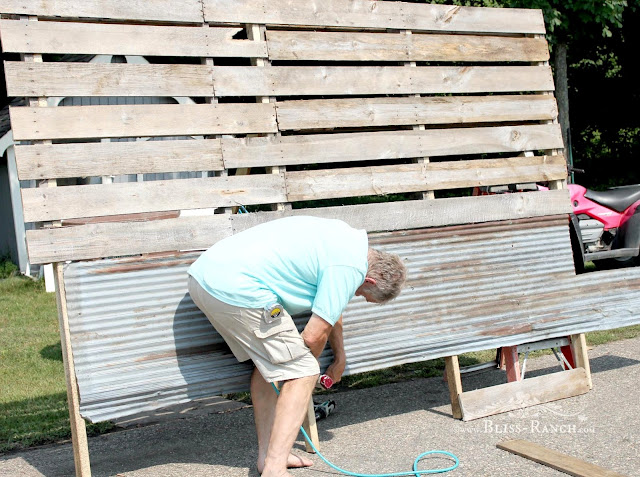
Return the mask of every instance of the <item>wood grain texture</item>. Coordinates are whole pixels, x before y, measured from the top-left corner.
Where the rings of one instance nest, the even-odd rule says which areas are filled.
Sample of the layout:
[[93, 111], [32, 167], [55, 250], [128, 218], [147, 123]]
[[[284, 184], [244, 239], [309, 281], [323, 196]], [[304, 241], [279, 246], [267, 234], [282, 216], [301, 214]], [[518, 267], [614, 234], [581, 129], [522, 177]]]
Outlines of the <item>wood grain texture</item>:
[[64, 139], [124, 137], [165, 136], [261, 133], [276, 131], [275, 105], [271, 104], [178, 104], [103, 106], [70, 106], [54, 108], [38, 108], [10, 107], [11, 122], [15, 140]]
[[568, 190], [520, 193], [488, 196], [449, 198], [429, 200], [377, 203], [357, 205], [302, 209], [284, 211], [234, 215], [230, 216], [234, 234], [263, 222], [286, 216], [305, 215], [343, 220], [353, 227], [367, 230], [368, 232], [402, 230], [406, 229], [477, 223], [552, 215], [565, 215], [571, 213], [571, 207]]
[[583, 394], [589, 391], [586, 373], [582, 367], [571, 370], [559, 372], [495, 386], [488, 387], [462, 393], [460, 399], [463, 415], [463, 422], [531, 406]]
[[165, 96], [214, 96], [210, 65], [121, 64], [67, 63], [39, 63], [5, 62], [5, 72], [8, 95], [26, 97], [109, 96], [133, 96], [142, 97]]
[[550, 58], [548, 46], [545, 38], [520, 38], [497, 36], [422, 34], [403, 35], [396, 33], [323, 32], [271, 30], [266, 32], [270, 60], [352, 61], [405, 61], [482, 62], [525, 62], [546, 61]]
[[223, 169], [220, 139], [182, 140], [88, 143], [74, 144], [40, 144], [28, 146], [20, 145], [15, 146], [18, 176], [21, 180], [78, 177], [188, 171], [214, 171]]
[[282, 66], [265, 68], [220, 66], [213, 69], [215, 91], [217, 96], [284, 96], [402, 94], [423, 94], [525, 92], [536, 92], [553, 91], [554, 87], [550, 66], [472, 66], [468, 67], [434, 66], [415, 67], [410, 70], [401, 66], [371, 67], [342, 67]]
[[227, 168], [343, 162], [383, 159], [392, 159], [470, 154], [530, 151], [551, 148], [561, 148], [563, 144], [559, 126], [555, 124], [538, 125], [422, 130], [406, 130], [375, 132], [371, 133], [363, 132], [293, 136], [281, 136], [274, 138], [222, 138], [223, 162]]
[[0, 31], [2, 35], [3, 52], [61, 54], [85, 54], [201, 57], [256, 57], [267, 56], [266, 42], [242, 40], [235, 40], [231, 37], [241, 31], [241, 28], [209, 28], [182, 26], [163, 26], [57, 22], [37, 22], [18, 20], [0, 20]]
[[524, 440], [515, 439], [500, 442], [495, 446], [498, 448], [520, 456], [567, 474], [577, 477], [624, 477], [623, 475], [596, 465], [538, 444]]
[[463, 391], [462, 387], [458, 356], [445, 357], [445, 374], [449, 390], [452, 412], [452, 417], [455, 419], [462, 419], [462, 412], [460, 407], [459, 398]]
[[352, 27], [425, 31], [532, 33], [545, 34], [544, 21], [540, 10], [481, 8], [363, 0], [329, 0], [306, 2], [301, 2], [294, 0], [204, 0], [204, 8], [205, 20], [211, 22], [228, 22], [285, 25], [300, 25], [334, 27]]
[[166, 251], [206, 249], [218, 240], [264, 222], [291, 215], [306, 215], [344, 220], [352, 226], [372, 232], [486, 222], [550, 215], [569, 214], [571, 210], [568, 190], [550, 191], [488, 196], [366, 204], [361, 205], [279, 211], [234, 215], [208, 215], [139, 222], [97, 223], [77, 226], [27, 231], [28, 252], [30, 261], [35, 264]]
[[91, 476], [90, 461], [86, 428], [86, 424], [80, 413], [80, 399], [74, 361], [65, 287], [63, 269], [64, 263], [54, 263], [54, 279], [57, 298], [58, 321], [61, 344], [61, 349], [64, 367], [67, 393], [67, 399], [72, 437], [75, 468], [77, 476], [86, 477]]
[[0, 6], [0, 13], [36, 16], [43, 17], [86, 18], [98, 19], [173, 22], [203, 23], [202, 6], [200, 0], [110, 0], [108, 2], [100, 1], [74, 0], [3, 0]]
[[231, 235], [231, 227], [228, 215], [221, 214], [198, 217], [183, 217], [172, 219], [141, 222], [101, 223], [51, 229], [31, 230], [27, 232], [28, 255], [31, 263], [38, 264], [69, 260], [78, 260], [180, 250], [205, 249], [219, 240]]
[[403, 97], [354, 98], [283, 101], [276, 103], [278, 125], [280, 130], [292, 130], [405, 125], [436, 124], [455, 124], [514, 121], [538, 121], [553, 120], [557, 118], [557, 107], [555, 99], [549, 95], [497, 95], [491, 96]]
[[306, 171], [294, 171], [285, 173], [288, 201], [314, 200], [347, 197], [381, 195], [408, 192], [413, 192], [529, 182], [538, 182], [566, 178], [567, 170], [564, 156], [520, 157], [503, 159], [422, 163], [356, 168], [346, 168]]
[[139, 183], [123, 183], [59, 187], [54, 189], [38, 188], [22, 189], [22, 197], [25, 222], [34, 222], [65, 219], [175, 210], [195, 209], [284, 202], [286, 198], [284, 176], [274, 174], [237, 176], [154, 181]]

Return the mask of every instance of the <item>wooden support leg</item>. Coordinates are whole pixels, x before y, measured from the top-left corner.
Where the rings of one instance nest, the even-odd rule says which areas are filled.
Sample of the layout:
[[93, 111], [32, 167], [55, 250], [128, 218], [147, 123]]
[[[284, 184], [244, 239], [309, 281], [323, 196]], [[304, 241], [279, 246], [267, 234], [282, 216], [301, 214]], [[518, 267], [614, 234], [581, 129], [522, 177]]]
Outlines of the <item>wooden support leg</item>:
[[[316, 449], [320, 450], [319, 440], [317, 426], [315, 417], [314, 402], [311, 398], [308, 407], [307, 414], [303, 422], [303, 427], [306, 432], [316, 448]], [[306, 451], [310, 453], [314, 453], [313, 449], [305, 439]]]
[[54, 275], [57, 293], [57, 301], [61, 342], [66, 381], [68, 402], [76, 476], [81, 477], [91, 477], [91, 472], [85, 421], [81, 416], [79, 410], [80, 403], [72, 351], [71, 344], [65, 291], [64, 287], [62, 263], [55, 263], [54, 268]]
[[462, 388], [459, 365], [458, 358], [457, 356], [452, 356], [448, 357], [445, 357], [445, 372], [449, 388], [453, 419], [462, 419], [462, 411], [460, 405], [459, 397], [462, 392]]
[[589, 389], [592, 389], [592, 382], [590, 368], [587, 351], [586, 340], [585, 333], [574, 335], [570, 337], [573, 359], [576, 367], [584, 368], [586, 373], [589, 387]]
[[517, 350], [517, 346], [512, 346], [508, 347], [502, 347], [502, 355], [505, 363], [507, 375], [507, 381], [510, 382], [520, 381], [521, 377], [518, 354]]

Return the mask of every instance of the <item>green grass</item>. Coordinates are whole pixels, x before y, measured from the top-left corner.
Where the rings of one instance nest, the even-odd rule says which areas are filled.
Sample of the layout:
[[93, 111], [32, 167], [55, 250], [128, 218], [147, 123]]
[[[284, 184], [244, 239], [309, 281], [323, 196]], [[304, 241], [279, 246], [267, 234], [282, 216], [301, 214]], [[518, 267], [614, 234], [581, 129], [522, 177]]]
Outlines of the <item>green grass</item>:
[[[45, 293], [43, 282], [15, 276], [0, 281], [0, 453], [22, 449], [37, 445], [62, 441], [70, 438], [70, 434], [64, 373], [60, 345], [55, 294]], [[336, 386], [336, 390], [359, 389], [414, 379], [441, 376], [444, 368], [444, 359], [436, 359], [428, 361], [403, 365], [381, 370], [347, 376]], [[624, 328], [587, 334], [587, 344], [596, 345], [612, 341], [640, 336], [640, 325]], [[495, 359], [495, 350], [462, 354], [459, 358], [462, 367]], [[104, 433], [114, 428], [111, 422], [87, 425], [88, 435]], [[229, 397], [249, 403], [248, 393], [240, 393]]]
[[[70, 432], [64, 373], [60, 344], [55, 294], [44, 292], [44, 282], [21, 277], [11, 277], [0, 281], [0, 452], [63, 440], [70, 438]], [[90, 424], [88, 433], [102, 432], [114, 426], [108, 423], [95, 426]]]

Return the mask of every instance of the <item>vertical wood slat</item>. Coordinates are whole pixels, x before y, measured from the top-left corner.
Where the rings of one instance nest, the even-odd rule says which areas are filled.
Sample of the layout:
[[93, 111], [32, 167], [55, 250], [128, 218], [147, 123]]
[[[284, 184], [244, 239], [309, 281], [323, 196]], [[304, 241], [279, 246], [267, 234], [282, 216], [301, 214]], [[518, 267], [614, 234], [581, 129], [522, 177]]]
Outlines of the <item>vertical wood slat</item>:
[[456, 419], [462, 419], [463, 415], [459, 397], [463, 393], [461, 380], [458, 356], [454, 354], [454, 356], [445, 357], [445, 373], [448, 385], [452, 410], [452, 417]]
[[[247, 27], [249, 39], [255, 41], [266, 41], [266, 28], [264, 25], [250, 24]], [[263, 68], [272, 66], [268, 58], [256, 58], [252, 60], [252, 65], [254, 66]], [[286, 165], [284, 166], [277, 166], [267, 167], [267, 172], [274, 174], [284, 174], [286, 171]], [[272, 210], [287, 210], [292, 208], [291, 204], [287, 203], [279, 203], [272, 205]], [[266, 96], [260, 96], [256, 98], [258, 102], [267, 103], [275, 103], [277, 98]], [[266, 137], [276, 137], [281, 134], [279, 130], [274, 134], [267, 134]]]
[[[428, 191], [424, 191], [420, 194], [422, 198], [428, 200], [435, 199], [435, 194], [433, 190]], [[415, 161], [416, 163], [427, 164], [429, 161], [429, 157], [416, 158]], [[414, 61], [404, 62], [404, 66], [415, 68], [417, 63]], [[412, 129], [415, 130], [425, 130], [425, 126], [423, 123], [418, 125], [414, 125]], [[411, 30], [405, 30], [403, 33], [408, 36], [413, 34]], [[415, 94], [414, 97], [419, 98], [421, 97], [420, 94]]]
[[576, 367], [584, 368], [586, 374], [589, 390], [593, 387], [591, 375], [590, 365], [588, 357], [586, 340], [585, 333], [573, 335], [570, 336], [570, 342], [574, 360]]
[[62, 263], [55, 263], [54, 272], [57, 294], [57, 302], [61, 343], [66, 382], [68, 406], [71, 427], [75, 469], [77, 477], [90, 477], [91, 473], [87, 434], [85, 421], [80, 414], [80, 400], [75, 370], [68, 315]]
[[[566, 188], [567, 181], [566, 180], [557, 180], [549, 182], [549, 188], [553, 190], [564, 189]], [[549, 150], [545, 150], [545, 154], [556, 155], [560, 154], [563, 149], [553, 149]], [[543, 66], [549, 66], [549, 62], [548, 60], [536, 63], [535, 64]], [[547, 123], [558, 124], [559, 122], [557, 117], [552, 120], [544, 121]], [[554, 94], [550, 91], [549, 92], [545, 92], [542, 94], [550, 95]], [[532, 35], [537, 38], [544, 37], [544, 35]], [[564, 132], [560, 131], [563, 138], [564, 136]]]

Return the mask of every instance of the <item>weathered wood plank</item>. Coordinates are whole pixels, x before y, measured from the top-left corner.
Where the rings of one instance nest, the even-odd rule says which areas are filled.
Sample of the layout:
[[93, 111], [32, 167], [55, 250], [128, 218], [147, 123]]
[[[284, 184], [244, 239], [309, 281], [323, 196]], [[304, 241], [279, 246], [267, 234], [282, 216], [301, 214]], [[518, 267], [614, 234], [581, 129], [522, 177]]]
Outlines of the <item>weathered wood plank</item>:
[[287, 196], [290, 201], [313, 200], [333, 198], [390, 194], [394, 193], [413, 192], [494, 185], [544, 181], [567, 178], [567, 170], [564, 156], [520, 157], [488, 160], [436, 162], [371, 167], [329, 169], [309, 171], [294, 171], [286, 173]]
[[89, 106], [70, 106], [55, 108], [36, 108], [14, 107], [10, 108], [10, 116], [15, 140], [62, 139], [124, 137], [168, 136], [261, 133], [277, 131], [274, 104], [180, 104], [170, 105], [155, 105]]
[[371, 133], [349, 133], [294, 136], [283, 136], [275, 138], [222, 138], [222, 145], [224, 165], [228, 168], [342, 162], [384, 159], [392, 159], [470, 154], [531, 151], [542, 149], [562, 147], [562, 137], [558, 125], [552, 124], [473, 128], [386, 131]]
[[496, 221], [571, 213], [568, 190], [508, 194], [502, 195], [381, 203], [323, 208], [302, 209], [234, 215], [212, 215], [140, 222], [104, 223], [27, 231], [27, 241], [30, 262], [35, 264], [177, 250], [205, 249], [226, 236], [240, 231], [263, 222], [290, 215], [307, 215], [345, 220], [351, 226], [372, 232]]
[[20, 97], [115, 96], [136, 96], [140, 97], [161, 96], [199, 96], [204, 97], [213, 96], [213, 86], [210, 65], [116, 64], [70, 63], [41, 63], [5, 62], [5, 72], [8, 95]]
[[623, 475], [596, 465], [546, 447], [524, 440], [513, 440], [502, 441], [495, 445], [499, 448], [509, 452], [576, 477], [624, 477]]
[[48, 17], [85, 18], [183, 23], [199, 23], [203, 22], [202, 6], [200, 0], [136, 0], [112, 0], [108, 1], [64, 0], [35, 1], [31, 0], [3, 0], [0, 6], [0, 13]]
[[54, 263], [54, 278], [57, 301], [58, 320], [67, 393], [67, 401], [69, 413], [76, 476], [90, 476], [90, 461], [86, 428], [86, 424], [80, 413], [80, 399], [73, 355], [65, 286], [62, 263]]
[[402, 125], [475, 123], [488, 122], [552, 120], [557, 117], [557, 105], [552, 95], [498, 95], [494, 96], [402, 97], [356, 98], [317, 100], [295, 100], [276, 103], [278, 125], [280, 130], [287, 130]]
[[534, 192], [471, 197], [447, 198], [441, 199], [378, 203], [320, 208], [300, 209], [285, 211], [235, 215], [231, 216], [234, 234], [263, 222], [282, 217], [297, 215], [306, 215], [344, 220], [353, 227], [367, 230], [368, 232], [402, 230], [406, 229], [477, 223], [533, 217], [569, 214], [571, 210], [568, 190]]
[[421, 34], [403, 35], [396, 33], [322, 32], [267, 30], [267, 38], [270, 60], [352, 61], [453, 61], [494, 62], [517, 61], [524, 62], [545, 61], [549, 59], [548, 45], [544, 38], [520, 38], [497, 36]]
[[412, 68], [409, 75], [406, 68], [399, 66], [371, 67], [316, 67], [282, 66], [267, 68], [237, 67], [220, 66], [213, 69], [215, 91], [217, 96], [275, 96], [403, 94], [432, 94], [498, 92], [534, 92], [553, 91], [554, 87], [550, 66], [473, 66], [469, 67], [427, 66]]
[[92, 54], [206, 57], [255, 57], [266, 56], [266, 42], [231, 39], [233, 35], [239, 32], [242, 28], [209, 28], [182, 26], [165, 26], [56, 22], [31, 22], [19, 20], [0, 20], [0, 30], [2, 34], [3, 52], [62, 54]]
[[101, 223], [51, 229], [31, 230], [27, 232], [28, 255], [31, 263], [36, 264], [48, 263], [59, 260], [78, 260], [169, 251], [197, 249], [205, 249], [231, 234], [231, 227], [228, 214], [194, 217], [183, 217], [171, 219], [142, 222]]
[[459, 398], [460, 394], [463, 392], [458, 358], [458, 355], [445, 357], [445, 376], [447, 380], [449, 391], [452, 410], [452, 417], [456, 419], [462, 419], [462, 412], [460, 407]]
[[54, 189], [22, 189], [22, 196], [25, 222], [33, 222], [77, 218], [165, 211], [222, 207], [229, 207], [238, 205], [263, 204], [282, 202], [286, 200], [285, 184], [283, 175], [266, 174], [264, 175], [236, 176], [156, 181], [150, 181], [142, 183], [127, 183], [73, 186], [62, 187]]
[[544, 20], [540, 10], [480, 8], [439, 5], [430, 5], [395, 2], [359, 0], [348, 1], [342, 0], [324, 0], [320, 2], [301, 2], [294, 0], [204, 0], [204, 8], [205, 20], [211, 22], [227, 22], [284, 25], [299, 25], [333, 27], [352, 27], [425, 31], [486, 32], [545, 34]]
[[15, 149], [19, 180], [96, 176], [188, 171], [214, 171], [223, 169], [220, 139], [204, 140], [147, 141], [125, 142], [109, 142], [70, 144], [40, 144], [28, 146], [17, 145]]
[[570, 335], [571, 348], [573, 356], [573, 361], [577, 367], [580, 367], [584, 369], [587, 376], [588, 384], [590, 389], [593, 387], [592, 382], [590, 365], [588, 357], [586, 338], [585, 333]]
[[575, 369], [527, 379], [520, 381], [479, 389], [462, 393], [459, 397], [463, 414], [463, 421], [467, 421], [561, 399], [587, 393], [589, 388], [584, 368]]

